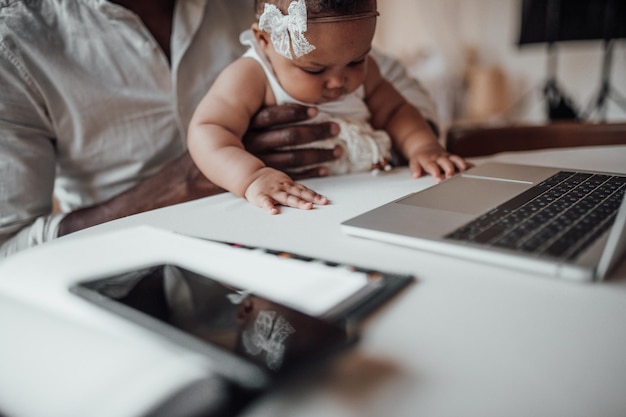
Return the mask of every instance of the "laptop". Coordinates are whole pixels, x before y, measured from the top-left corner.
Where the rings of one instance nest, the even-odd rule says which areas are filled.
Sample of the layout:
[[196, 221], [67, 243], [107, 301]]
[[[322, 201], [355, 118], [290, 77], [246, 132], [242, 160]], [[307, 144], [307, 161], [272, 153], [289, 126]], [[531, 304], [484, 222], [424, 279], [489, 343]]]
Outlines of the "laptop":
[[345, 221], [341, 225], [342, 230], [349, 235], [377, 240], [447, 255], [524, 270], [537, 274], [581, 281], [602, 281], [621, 258], [626, 250], [626, 174], [580, 171], [556, 168], [499, 163], [485, 163], [424, 190], [410, 194]]

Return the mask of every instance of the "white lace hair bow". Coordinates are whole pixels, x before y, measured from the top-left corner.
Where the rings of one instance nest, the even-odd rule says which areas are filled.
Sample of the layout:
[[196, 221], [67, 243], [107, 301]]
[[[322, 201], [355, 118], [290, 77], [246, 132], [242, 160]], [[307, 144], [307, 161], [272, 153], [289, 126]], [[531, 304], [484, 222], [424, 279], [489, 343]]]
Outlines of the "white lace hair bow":
[[294, 333], [295, 329], [281, 316], [276, 317], [276, 311], [260, 311], [254, 324], [254, 330], [245, 330], [242, 335], [242, 341], [245, 348], [248, 353], [255, 356], [266, 350], [266, 356], [265, 360], [268, 367], [273, 370], [278, 370], [282, 363], [284, 354], [285, 346], [284, 342], [290, 334]]
[[283, 56], [289, 59], [293, 59], [290, 48], [292, 48], [296, 57], [300, 57], [314, 50], [315, 46], [311, 45], [303, 34], [307, 31], [307, 13], [305, 0], [292, 1], [288, 7], [288, 14], [284, 15], [275, 5], [266, 3], [264, 6], [264, 11], [259, 20], [259, 28], [264, 31], [270, 34], [271, 41], [276, 51]]

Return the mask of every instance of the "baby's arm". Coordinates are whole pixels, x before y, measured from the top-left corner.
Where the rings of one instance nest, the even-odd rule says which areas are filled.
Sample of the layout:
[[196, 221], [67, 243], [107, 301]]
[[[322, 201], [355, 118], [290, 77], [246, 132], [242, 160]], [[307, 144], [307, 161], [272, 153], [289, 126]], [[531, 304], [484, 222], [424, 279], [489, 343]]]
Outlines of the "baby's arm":
[[265, 103], [266, 88], [265, 75], [259, 65], [251, 59], [243, 58], [236, 61], [223, 71], [198, 106], [191, 121], [188, 134], [188, 147], [193, 160], [204, 175], [217, 185], [247, 199], [258, 206], [265, 208], [273, 214], [278, 213], [277, 204], [306, 209], [312, 208], [312, 204], [327, 204], [325, 198], [304, 186], [296, 183], [286, 174], [268, 167], [258, 158], [246, 151], [242, 145], [241, 138], [247, 129], [250, 119]]
[[400, 93], [387, 81], [382, 77], [375, 61], [370, 58], [368, 62], [368, 74], [365, 82], [366, 96], [366, 102], [371, 113], [371, 122], [374, 128], [385, 130], [390, 136], [396, 150], [409, 161], [410, 170], [413, 177], [420, 177], [426, 172], [438, 180], [452, 176], [455, 172], [467, 169], [472, 165], [459, 156], [448, 153], [440, 144], [426, 121], [418, 110], [404, 99]]

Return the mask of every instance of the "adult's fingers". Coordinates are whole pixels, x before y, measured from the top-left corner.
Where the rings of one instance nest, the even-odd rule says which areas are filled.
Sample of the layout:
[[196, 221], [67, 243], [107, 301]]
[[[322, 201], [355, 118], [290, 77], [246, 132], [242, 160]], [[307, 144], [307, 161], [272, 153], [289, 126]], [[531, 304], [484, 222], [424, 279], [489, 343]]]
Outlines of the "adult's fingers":
[[261, 110], [252, 118], [250, 128], [253, 129], [265, 129], [277, 126], [300, 122], [315, 116], [318, 109], [297, 104], [283, 104], [285, 105], [265, 107]]
[[322, 122], [324, 123], [289, 126], [269, 130], [259, 131], [250, 130], [245, 135], [243, 141], [245, 148], [250, 152], [259, 156], [258, 154], [270, 152], [282, 147], [300, 145], [337, 136], [339, 133], [339, 126], [331, 122]]
[[288, 171], [292, 168], [297, 168], [332, 161], [336, 159], [342, 155], [343, 151], [341, 147], [338, 146], [333, 149], [298, 149], [257, 155], [266, 165], [284, 171]]
[[327, 168], [323, 166], [318, 166], [320, 167], [316, 167], [296, 172], [291, 171], [287, 170], [286, 171], [292, 179], [296, 180], [326, 176], [327, 176], [329, 172]]

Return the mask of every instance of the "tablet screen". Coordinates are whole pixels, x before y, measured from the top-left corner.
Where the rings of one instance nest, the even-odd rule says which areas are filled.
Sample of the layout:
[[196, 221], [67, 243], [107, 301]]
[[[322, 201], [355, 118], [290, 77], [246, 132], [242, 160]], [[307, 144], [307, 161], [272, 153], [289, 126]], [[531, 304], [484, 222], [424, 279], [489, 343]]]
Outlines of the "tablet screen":
[[72, 291], [108, 309], [155, 331], [195, 351], [208, 355], [224, 375], [242, 384], [261, 387], [274, 379], [276, 375], [306, 366], [351, 343], [354, 339], [346, 326], [312, 317], [259, 296], [225, 284], [219, 281], [174, 265], [159, 265], [106, 278], [85, 282], [74, 287]]

